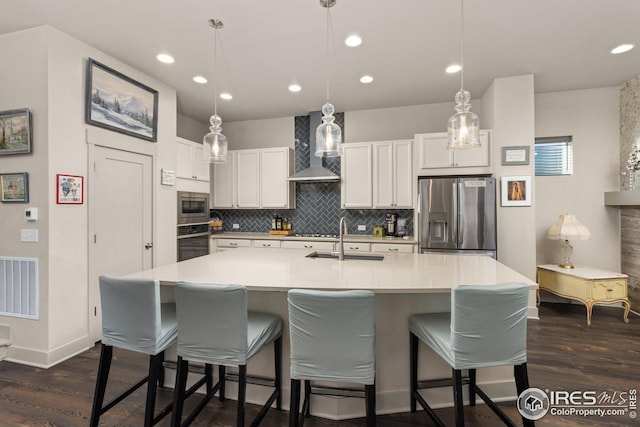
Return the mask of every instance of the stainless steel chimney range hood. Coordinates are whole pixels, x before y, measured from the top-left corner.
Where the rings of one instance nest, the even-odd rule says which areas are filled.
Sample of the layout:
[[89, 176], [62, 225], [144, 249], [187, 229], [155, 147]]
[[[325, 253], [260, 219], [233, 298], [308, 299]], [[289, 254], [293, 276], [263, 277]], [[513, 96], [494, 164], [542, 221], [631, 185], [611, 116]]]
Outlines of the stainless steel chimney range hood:
[[310, 167], [300, 171], [290, 176], [287, 180], [302, 183], [309, 182], [338, 182], [341, 178], [330, 170], [322, 166], [322, 158], [315, 156], [316, 136], [316, 129], [321, 123], [321, 112], [310, 112], [310, 136], [309, 141], [310, 163]]

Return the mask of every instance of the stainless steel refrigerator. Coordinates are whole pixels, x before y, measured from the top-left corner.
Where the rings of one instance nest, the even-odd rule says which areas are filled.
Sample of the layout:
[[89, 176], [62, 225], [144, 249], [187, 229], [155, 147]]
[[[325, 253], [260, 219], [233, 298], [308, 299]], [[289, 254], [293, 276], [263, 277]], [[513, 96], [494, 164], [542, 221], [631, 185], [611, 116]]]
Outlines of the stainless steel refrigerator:
[[421, 252], [449, 252], [463, 254], [483, 254], [496, 258], [497, 253], [496, 236], [496, 179], [489, 177], [441, 177], [436, 178], [419, 178], [419, 208], [418, 212], [419, 228], [419, 243]]

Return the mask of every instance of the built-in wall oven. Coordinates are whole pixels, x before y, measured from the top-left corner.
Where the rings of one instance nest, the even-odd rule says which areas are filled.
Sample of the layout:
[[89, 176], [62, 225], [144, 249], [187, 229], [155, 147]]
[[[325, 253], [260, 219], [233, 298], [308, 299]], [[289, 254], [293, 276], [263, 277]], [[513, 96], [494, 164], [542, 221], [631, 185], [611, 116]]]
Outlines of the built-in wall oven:
[[209, 254], [209, 241], [210, 237], [209, 226], [209, 195], [206, 193], [184, 192], [179, 191], [177, 195], [177, 261], [181, 261]]

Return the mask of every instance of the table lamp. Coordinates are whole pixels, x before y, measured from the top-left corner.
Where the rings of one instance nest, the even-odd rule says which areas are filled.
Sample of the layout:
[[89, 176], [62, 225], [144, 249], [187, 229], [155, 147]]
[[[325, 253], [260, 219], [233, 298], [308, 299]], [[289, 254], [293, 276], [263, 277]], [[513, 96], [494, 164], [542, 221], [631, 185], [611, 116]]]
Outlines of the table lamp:
[[570, 260], [573, 249], [570, 243], [570, 240], [586, 240], [590, 239], [591, 235], [590, 231], [583, 225], [579, 222], [573, 214], [561, 214], [558, 219], [550, 228], [546, 237], [551, 240], [565, 240], [561, 245], [562, 259], [564, 260], [558, 265], [563, 268], [570, 269], [574, 268], [574, 267]]

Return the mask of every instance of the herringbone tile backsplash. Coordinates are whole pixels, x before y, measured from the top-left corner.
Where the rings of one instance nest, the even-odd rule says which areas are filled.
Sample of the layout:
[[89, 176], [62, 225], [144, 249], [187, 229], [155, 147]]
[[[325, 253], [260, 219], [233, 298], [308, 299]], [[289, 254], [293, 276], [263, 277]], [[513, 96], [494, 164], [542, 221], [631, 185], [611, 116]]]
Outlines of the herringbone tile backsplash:
[[[271, 218], [275, 212], [283, 217], [289, 218], [293, 225], [293, 230], [298, 233], [338, 234], [339, 221], [342, 216], [347, 216], [348, 234], [372, 234], [374, 226], [385, 225], [385, 214], [392, 211], [371, 209], [359, 210], [345, 210], [340, 208], [341, 196], [339, 182], [296, 183], [296, 209], [278, 210], [263, 209], [247, 210], [216, 210], [223, 216], [224, 232], [268, 232], [271, 227]], [[308, 168], [310, 164], [309, 140], [310, 126], [310, 116], [296, 116], [295, 121], [295, 172]], [[413, 234], [413, 210], [401, 210], [394, 210], [402, 218], [407, 218], [409, 236]], [[340, 176], [340, 157], [323, 160], [325, 167]], [[344, 136], [344, 113], [336, 113], [336, 123], [342, 128]], [[366, 231], [358, 231], [358, 225], [366, 225]], [[233, 229], [232, 224], [239, 224], [239, 229]]]

